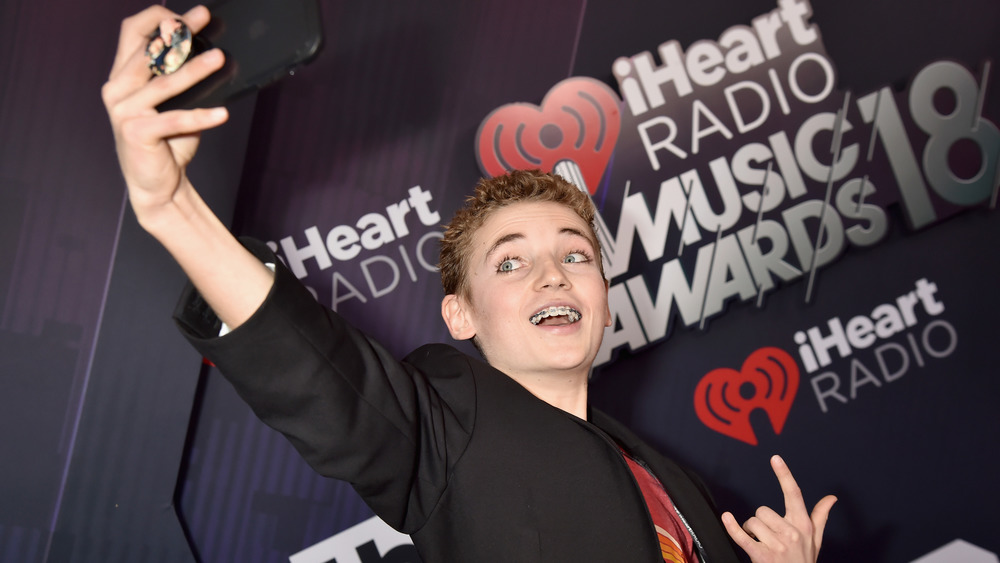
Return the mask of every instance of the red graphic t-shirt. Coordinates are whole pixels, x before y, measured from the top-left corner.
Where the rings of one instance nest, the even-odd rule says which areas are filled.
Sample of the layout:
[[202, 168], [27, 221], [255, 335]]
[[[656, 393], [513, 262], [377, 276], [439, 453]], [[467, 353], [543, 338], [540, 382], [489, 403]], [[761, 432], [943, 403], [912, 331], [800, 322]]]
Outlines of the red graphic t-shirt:
[[662, 485], [655, 476], [629, 456], [623, 452], [624, 457], [628, 464], [640, 488], [651, 516], [659, 541], [664, 561], [668, 563], [695, 563], [699, 561], [694, 552], [693, 539], [678, 515], [673, 504]]

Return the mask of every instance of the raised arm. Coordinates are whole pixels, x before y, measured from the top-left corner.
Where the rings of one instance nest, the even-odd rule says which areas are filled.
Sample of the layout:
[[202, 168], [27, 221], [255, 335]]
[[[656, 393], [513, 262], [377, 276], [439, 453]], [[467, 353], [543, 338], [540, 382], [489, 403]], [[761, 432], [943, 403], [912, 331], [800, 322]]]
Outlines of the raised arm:
[[192, 59], [173, 74], [152, 78], [145, 53], [150, 34], [165, 18], [181, 18], [195, 34], [210, 20], [209, 10], [199, 6], [180, 16], [157, 4], [123, 21], [116, 57], [108, 80], [102, 88], [102, 97], [112, 124], [119, 161], [126, 183], [131, 204], [141, 226], [158, 240], [176, 260], [220, 319], [233, 328], [247, 320], [264, 300], [273, 282], [273, 275], [237, 241], [200, 197], [186, 174], [186, 168], [196, 153], [201, 132], [222, 125], [229, 118], [225, 108], [157, 112], [156, 107], [221, 68], [225, 59], [219, 50], [211, 50]]

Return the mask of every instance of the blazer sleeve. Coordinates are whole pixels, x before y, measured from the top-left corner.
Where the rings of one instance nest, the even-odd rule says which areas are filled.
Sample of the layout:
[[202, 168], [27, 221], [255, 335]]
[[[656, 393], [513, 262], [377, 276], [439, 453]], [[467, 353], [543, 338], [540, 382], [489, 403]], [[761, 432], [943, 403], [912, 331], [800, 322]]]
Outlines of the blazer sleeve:
[[187, 288], [173, 316], [185, 337], [220, 370], [263, 422], [284, 434], [303, 457], [318, 473], [350, 482], [379, 516], [396, 528], [409, 534], [421, 527], [445, 490], [449, 470], [468, 442], [474, 418], [474, 381], [462, 365], [464, 356], [447, 346], [455, 354], [440, 353], [433, 347], [417, 350], [422, 366], [393, 358], [382, 346], [347, 323], [341, 316], [319, 304], [263, 243], [244, 240], [244, 244], [262, 261], [275, 263], [275, 282], [265, 301], [250, 319], [225, 336], [217, 337], [220, 321], [192, 287]]

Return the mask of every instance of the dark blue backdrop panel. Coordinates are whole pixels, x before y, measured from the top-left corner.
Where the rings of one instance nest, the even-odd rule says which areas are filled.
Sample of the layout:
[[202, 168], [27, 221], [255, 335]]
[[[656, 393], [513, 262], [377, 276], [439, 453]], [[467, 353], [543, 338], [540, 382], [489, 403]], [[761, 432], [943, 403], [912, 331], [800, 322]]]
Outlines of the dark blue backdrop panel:
[[[998, 219], [987, 203], [958, 204], [930, 194], [942, 220], [911, 230], [887, 156], [911, 145], [921, 176], [929, 134], [915, 124], [907, 94], [917, 73], [936, 60], [956, 60], [979, 82], [987, 60], [1000, 56], [1000, 5], [985, 0], [892, 2], [815, 0], [810, 21], [820, 28], [822, 52], [835, 68], [836, 87], [814, 112], [834, 111], [847, 90], [853, 94], [848, 142], [867, 148], [868, 127], [856, 104], [859, 97], [889, 86], [904, 123], [906, 142], [881, 143], [867, 171], [877, 189], [870, 202], [885, 209], [889, 230], [871, 246], [852, 245], [820, 269], [808, 304], [806, 277], [779, 283], [762, 300], [733, 298], [701, 328], [673, 322], [668, 337], [657, 339], [648, 311], [638, 334], [654, 344], [619, 348], [594, 377], [592, 401], [706, 476], [721, 506], [746, 517], [756, 505], [779, 503], [779, 492], [765, 462], [770, 452], [785, 454], [811, 502], [827, 491], [839, 495], [828, 530], [824, 561], [909, 561], [959, 537], [997, 553], [989, 510], [998, 503], [995, 402], [1000, 398], [994, 360]], [[123, 209], [123, 189], [99, 92], [110, 65], [120, 18], [145, 6], [144, 2], [73, 3], [50, 0], [0, 6], [0, 297], [0, 419], [5, 429], [0, 470], [0, 561], [187, 561], [199, 554], [204, 561], [280, 561], [370, 515], [347, 485], [314, 476], [283, 440], [254, 419], [217, 372], [202, 368], [168, 318], [182, 280], [179, 272]], [[449, 341], [438, 314], [441, 291], [433, 267], [440, 228], [480, 176], [475, 149], [477, 127], [490, 112], [514, 101], [538, 104], [554, 85], [570, 75], [595, 77], [619, 91], [612, 64], [675, 38], [683, 50], [776, 8], [777, 2], [615, 0], [473, 3], [446, 0], [388, 7], [375, 3], [321, 2], [327, 41], [319, 58], [295, 76], [234, 108], [233, 123], [208, 137], [190, 173], [217, 211], [228, 217], [239, 185], [236, 230], [270, 241], [284, 258], [298, 251], [304, 284], [399, 355], [426, 341]], [[712, 428], [697, 415], [698, 385], [712, 374], [738, 382], [744, 360], [765, 346], [787, 351], [800, 374], [797, 393], [782, 400], [788, 416], [779, 433], [760, 409], [747, 422], [757, 446]], [[703, 155], [652, 172], [635, 136], [639, 120], [628, 115], [597, 201], [612, 230], [618, 226], [625, 180], [653, 206], [662, 182], [693, 169], [712, 187], [707, 154], [732, 159], [738, 147], [782, 130], [791, 137], [812, 113], [800, 106], [728, 144], [718, 134], [705, 138]], [[917, 289], [921, 278], [934, 284], [938, 313], [919, 308], [912, 327], [809, 371], [795, 334], [860, 317]], [[400, 210], [407, 202], [406, 220], [350, 256], [307, 257], [311, 233], [323, 238]], [[653, 300], [664, 259], [649, 259], [637, 243], [629, 254], [636, 268], [612, 280], [613, 292], [630, 304], [644, 289]], [[965, 173], [997, 158], [966, 141], [957, 145], [955, 169]], [[997, 72], [992, 69], [980, 112], [995, 125], [1000, 119]], [[679, 262], [691, 277], [700, 249], [710, 249], [715, 233], [705, 231]], [[724, 101], [720, 86], [697, 94], [714, 111]], [[824, 182], [809, 180], [807, 199], [822, 199]], [[673, 224], [663, 234], [672, 247], [679, 231]]]
[[[807, 304], [805, 276], [779, 285], [760, 302], [731, 302], [701, 329], [675, 323], [667, 339], [632, 351], [622, 346], [594, 378], [593, 402], [630, 424], [653, 443], [705, 474], [721, 507], [748, 516], [758, 504], [777, 504], [781, 498], [766, 458], [775, 451], [786, 456], [811, 502], [827, 491], [841, 496], [827, 535], [826, 560], [908, 561], [958, 537], [996, 551], [985, 510], [999, 499], [987, 476], [996, 470], [997, 455], [985, 445], [995, 441], [997, 426], [984, 406], [999, 395], [989, 365], [989, 338], [983, 317], [999, 310], [989, 287], [1000, 266], [988, 249], [998, 226], [986, 204], [966, 209], [940, 201], [942, 222], [914, 233], [899, 207], [883, 148], [869, 168], [880, 190], [871, 200], [887, 208], [886, 233], [870, 247], [851, 247], [821, 269]], [[449, 340], [437, 313], [440, 295], [435, 275], [417, 263], [435, 259], [423, 240], [444, 222], [479, 175], [474, 158], [475, 129], [490, 111], [512, 102], [538, 103], [558, 81], [570, 75], [592, 76], [613, 85], [612, 62], [676, 38], [684, 48], [775, 9], [774, 2], [714, 2], [680, 5], [637, 1], [548, 4], [545, 9], [507, 4], [438, 5], [384, 13], [373, 7], [323, 6], [331, 40], [319, 61], [261, 97], [242, 185], [236, 229], [270, 241], [283, 257], [295, 253], [302, 279], [317, 296], [400, 354], [428, 340]], [[204, 557], [215, 560], [234, 554], [267, 560], [312, 544], [369, 516], [348, 488], [311, 476], [286, 445], [259, 426], [216, 372], [208, 375], [181, 507]], [[811, 20], [822, 32], [818, 52], [833, 64], [837, 87], [810, 112], [836, 112], [847, 90], [856, 98], [887, 86], [900, 97], [917, 71], [939, 58], [957, 59], [979, 77], [983, 62], [1000, 51], [990, 23], [998, 18], [995, 6], [971, 2], [961, 9], [932, 1], [904, 14], [887, 3], [816, 3]], [[783, 428], [776, 433], [762, 410], [748, 419], [758, 443], [751, 445], [709, 428], [695, 415], [696, 387], [705, 375], [721, 367], [737, 371], [754, 349], [779, 346], [796, 359], [801, 373]], [[933, 283], [944, 312], [894, 336], [880, 357], [870, 348], [819, 371], [806, 372], [793, 335], [837, 317], [846, 322], [913, 290], [921, 278]], [[409, 232], [386, 244], [323, 263], [311, 241], [403, 201], [415, 186], [430, 196], [426, 207], [440, 216], [422, 224], [410, 215]], [[594, 197], [613, 230], [617, 226], [626, 179], [654, 205], [661, 181], [707, 164], [707, 155], [651, 175], [634, 135], [638, 120], [627, 120], [601, 189]], [[778, 130], [791, 137], [811, 114], [800, 106], [737, 143], [760, 142]], [[638, 272], [655, 289], [661, 262], [648, 261], [611, 282], [620, 285]], [[867, 131], [856, 108], [848, 115], [859, 125], [848, 141], [867, 147]], [[707, 138], [706, 150], [731, 157], [736, 148]], [[943, 527], [935, 515], [957, 506], [963, 513]], [[982, 115], [997, 120], [997, 98], [986, 96]], [[809, 198], [823, 200], [824, 182], [809, 180]], [[695, 267], [697, 248], [691, 248], [683, 260], [688, 273]], [[927, 137], [910, 131], [919, 150]], [[719, 88], [704, 100], [723, 99]], [[836, 378], [839, 394], [825, 388]], [[676, 242], [676, 225], [665, 236]], [[638, 245], [632, 259], [643, 261]]]

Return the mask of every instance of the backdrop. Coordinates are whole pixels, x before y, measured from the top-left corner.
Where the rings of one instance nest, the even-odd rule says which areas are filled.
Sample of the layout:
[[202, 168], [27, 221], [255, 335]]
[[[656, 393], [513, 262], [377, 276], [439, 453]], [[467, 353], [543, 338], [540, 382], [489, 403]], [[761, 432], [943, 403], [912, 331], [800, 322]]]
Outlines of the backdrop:
[[[705, 1], [697, 3], [583, 0], [440, 2], [411, 4], [321, 2], [326, 45], [313, 63], [235, 107], [233, 123], [208, 136], [191, 175], [236, 232], [266, 240], [318, 298], [401, 355], [426, 341], [449, 341], [438, 311], [442, 293], [434, 266], [442, 227], [478, 178], [515, 166], [557, 170], [589, 193], [598, 207], [613, 317], [592, 381], [592, 402], [704, 476], [721, 508], [747, 518], [758, 504], [779, 505], [780, 491], [766, 461], [773, 452], [785, 456], [811, 504], [828, 492], [839, 496], [827, 529], [822, 561], [996, 561], [998, 546], [990, 509], [1000, 501], [996, 370], [992, 367], [1000, 260], [996, 255], [1000, 101], [996, 97], [999, 5], [985, 0], [954, 2]], [[220, 376], [180, 342], [167, 317], [183, 281], [175, 266], [136, 225], [127, 208], [97, 93], [112, 56], [117, 21], [141, 5], [109, 1], [103, 10], [51, 1], [3, 7], [2, 189], [0, 271], [4, 439], [0, 486], [0, 556], [5, 561], [418, 561], [406, 538], [383, 527], [347, 485], [315, 476], [283, 438], [259, 423]], [[72, 65], [50, 38], [97, 47]]]

